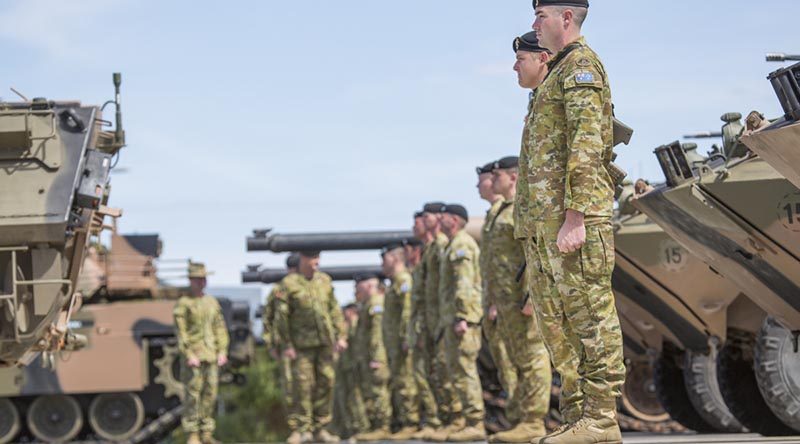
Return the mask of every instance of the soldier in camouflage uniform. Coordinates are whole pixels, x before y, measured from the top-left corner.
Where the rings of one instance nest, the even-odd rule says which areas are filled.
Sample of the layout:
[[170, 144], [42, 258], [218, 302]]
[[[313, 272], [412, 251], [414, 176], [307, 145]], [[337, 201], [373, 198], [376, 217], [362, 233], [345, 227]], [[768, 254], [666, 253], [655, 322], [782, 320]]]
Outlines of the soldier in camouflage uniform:
[[[358, 381], [358, 362], [355, 347], [349, 346], [340, 355], [336, 365], [336, 374], [334, 396], [333, 422], [339, 435], [344, 439], [349, 438], [368, 429], [369, 425]], [[359, 307], [355, 304], [349, 304], [342, 309], [347, 333], [348, 343], [352, 346], [355, 342]]]
[[514, 237], [514, 199], [518, 174], [518, 158], [510, 155], [493, 163], [492, 191], [502, 196], [500, 208], [486, 221], [487, 228], [483, 233], [484, 247], [481, 253], [486, 269], [483, 275], [488, 280], [484, 284], [498, 311], [497, 322], [500, 333], [505, 339], [518, 381], [516, 389], [511, 395], [519, 409], [519, 422], [510, 430], [498, 433], [490, 437], [489, 442], [503, 442], [524, 443], [533, 442], [545, 436], [544, 418], [548, 412], [552, 379], [550, 359], [537, 325], [530, 300], [525, 294], [524, 284], [518, 276], [521, 265], [525, 263], [524, 246]]
[[369, 422], [369, 431], [356, 435], [357, 441], [374, 441], [385, 440], [390, 437], [391, 404], [388, 384], [390, 377], [389, 363], [383, 337], [384, 297], [378, 290], [378, 277], [373, 274], [365, 273], [354, 276], [356, 284], [356, 298], [360, 306], [359, 317], [355, 338], [354, 347], [358, 362], [359, 380]]
[[527, 192], [528, 200], [524, 222], [533, 234], [527, 248], [535, 253], [535, 266], [541, 267], [541, 284], [535, 300], [540, 328], [556, 365], [562, 359], [577, 360], [579, 379], [563, 378], [562, 382], [570, 393], [582, 393], [584, 398], [580, 419], [540, 441], [544, 444], [565, 443], [621, 443], [621, 435], [616, 418], [616, 404], [625, 377], [622, 337], [611, 288], [611, 275], [614, 265], [614, 241], [611, 221], [615, 188], [608, 170], [611, 161], [613, 140], [611, 95], [608, 78], [602, 63], [580, 35], [580, 29], [588, 10], [588, 0], [536, 0], [534, 29], [541, 45], [555, 54], [548, 64], [549, 73], [536, 91], [532, 111], [528, 118], [523, 150], [527, 150], [528, 174]]
[[417, 439], [433, 439], [444, 440], [450, 433], [463, 429], [466, 423], [462, 413], [462, 405], [459, 397], [455, 392], [447, 366], [447, 351], [444, 338], [444, 331], [439, 329], [440, 311], [440, 295], [439, 297], [441, 255], [449, 240], [441, 231], [442, 210], [445, 205], [440, 202], [429, 202], [423, 206], [423, 220], [426, 230], [426, 236], [422, 262], [423, 266], [425, 318], [426, 328], [429, 334], [427, 348], [431, 350], [433, 370], [430, 374], [429, 382], [434, 392], [438, 405], [438, 411], [442, 426], [437, 429], [435, 433], [417, 437]]
[[213, 437], [215, 427], [214, 412], [217, 396], [219, 367], [227, 363], [229, 337], [220, 306], [216, 299], [204, 294], [207, 274], [204, 264], [189, 262], [189, 276], [191, 296], [184, 296], [179, 299], [173, 312], [179, 349], [183, 357], [181, 369], [181, 379], [185, 388], [185, 409], [182, 419], [182, 427], [188, 435], [188, 444], [207, 444], [218, 443]]
[[392, 281], [385, 297], [383, 323], [383, 339], [386, 347], [391, 376], [390, 385], [394, 416], [401, 429], [390, 437], [394, 440], [408, 440], [418, 431], [419, 417], [416, 384], [413, 378], [413, 364], [410, 353], [403, 347], [411, 313], [411, 304], [412, 278], [405, 265], [405, 253], [402, 242], [385, 246], [382, 251], [382, 266], [384, 275]]
[[[274, 325], [276, 310], [279, 302], [278, 299], [282, 298], [286, 295], [285, 286], [282, 280], [273, 286], [267, 298], [262, 316], [263, 331], [262, 336], [271, 356], [278, 361], [280, 384], [282, 390], [287, 411], [291, 409], [291, 360], [282, 355], [282, 346], [277, 340], [277, 335], [274, 334], [275, 330]], [[296, 273], [300, 258], [298, 253], [291, 253], [286, 260], [287, 271], [287, 275]]]
[[292, 432], [287, 442], [291, 444], [299, 444], [313, 440], [317, 442], [335, 442], [340, 440], [325, 429], [331, 420], [332, 394], [334, 379], [334, 353], [347, 349], [346, 335], [341, 312], [334, 294], [330, 276], [319, 272], [319, 252], [301, 252], [298, 273], [287, 276], [283, 281], [286, 293], [280, 301], [275, 321], [277, 339], [283, 346], [283, 355], [292, 360], [292, 393], [294, 397], [288, 420], [289, 427]]
[[468, 442], [486, 439], [486, 435], [483, 421], [485, 414], [481, 383], [478, 375], [476, 362], [481, 345], [481, 328], [482, 308], [481, 304], [480, 251], [474, 239], [468, 235], [464, 229], [468, 220], [468, 213], [463, 206], [456, 204], [447, 204], [442, 211], [442, 229], [449, 239], [449, 243], [442, 252], [440, 260], [440, 285], [439, 289], [440, 305], [439, 331], [443, 333], [447, 351], [447, 367], [452, 379], [455, 390], [461, 401], [466, 424], [462, 429], [448, 434], [445, 440], [455, 442]]
[[[519, 407], [512, 395], [517, 388], [517, 376], [508, 354], [507, 347], [497, 323], [497, 304], [493, 297], [488, 291], [487, 286], [488, 280], [486, 274], [488, 270], [486, 262], [488, 256], [482, 254], [480, 263], [483, 291], [482, 304], [483, 310], [482, 328], [502, 387], [509, 396], [506, 409], [506, 416], [514, 424], [519, 418]], [[487, 235], [490, 227], [488, 222], [494, 218], [502, 204], [502, 197], [492, 191], [492, 171], [494, 162], [490, 162], [482, 167], [477, 167], [478, 181], [477, 187], [480, 197], [491, 205], [487, 212], [482, 229], [480, 244], [481, 251], [485, 250], [489, 241]]]

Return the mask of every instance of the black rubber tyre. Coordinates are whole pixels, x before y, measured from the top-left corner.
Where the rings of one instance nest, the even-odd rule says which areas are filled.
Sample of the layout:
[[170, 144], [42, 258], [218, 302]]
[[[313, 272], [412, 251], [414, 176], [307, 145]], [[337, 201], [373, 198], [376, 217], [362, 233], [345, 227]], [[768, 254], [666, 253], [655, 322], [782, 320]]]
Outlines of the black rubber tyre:
[[684, 357], [684, 379], [688, 397], [703, 420], [720, 432], [735, 433], [744, 431], [743, 427], [730, 411], [722, 397], [717, 379], [717, 366], [716, 359], [710, 355], [686, 350]]
[[768, 407], [759, 390], [753, 366], [753, 350], [755, 343], [755, 335], [747, 332], [736, 330], [732, 330], [728, 332], [725, 346], [719, 352], [717, 362], [717, 371], [719, 387], [726, 404], [734, 416], [746, 427], [751, 431], [767, 436], [782, 436], [791, 435], [795, 433], [792, 429], [786, 426]]
[[764, 400], [771, 410], [784, 424], [797, 432], [800, 432], [800, 350], [798, 350], [798, 340], [791, 332], [780, 325], [772, 317], [767, 317], [758, 335], [754, 352], [754, 365], [755, 375], [759, 388]]
[[659, 400], [666, 411], [670, 414], [671, 418], [685, 427], [700, 433], [712, 433], [717, 431], [704, 421], [692, 404], [686, 391], [683, 373], [677, 363], [676, 357], [666, 348], [655, 364], [654, 380]]
[[65, 395], [46, 395], [37, 397], [30, 405], [26, 414], [28, 429], [38, 440], [45, 442], [69, 442], [78, 435], [83, 426], [83, 413], [78, 402], [73, 397]]
[[18, 409], [12, 401], [4, 398], [0, 398], [0, 444], [3, 444], [12, 442], [19, 432], [21, 427], [21, 421]]
[[637, 359], [626, 362], [627, 373], [620, 400], [621, 407], [624, 412], [638, 420], [648, 422], [661, 422], [669, 420], [669, 415], [660, 403], [658, 397], [654, 382], [654, 368], [647, 359]]
[[89, 424], [96, 434], [107, 441], [123, 441], [133, 436], [143, 425], [145, 418], [144, 406], [139, 396], [133, 393], [121, 393], [117, 394], [108, 393], [97, 395], [91, 402], [88, 413]]

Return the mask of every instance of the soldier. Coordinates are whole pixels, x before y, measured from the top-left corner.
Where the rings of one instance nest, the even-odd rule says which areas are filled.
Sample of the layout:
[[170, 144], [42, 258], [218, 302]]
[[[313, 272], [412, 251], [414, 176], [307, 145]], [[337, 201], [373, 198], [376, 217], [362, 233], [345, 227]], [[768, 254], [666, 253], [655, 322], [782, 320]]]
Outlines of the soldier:
[[481, 385], [477, 370], [476, 362], [481, 345], [481, 328], [480, 324], [482, 316], [481, 297], [482, 288], [479, 268], [480, 252], [476, 242], [464, 229], [468, 221], [468, 213], [463, 206], [456, 204], [447, 204], [442, 210], [442, 230], [450, 241], [442, 252], [440, 262], [440, 308], [439, 331], [443, 333], [447, 351], [447, 367], [452, 379], [455, 390], [461, 401], [466, 426], [459, 430], [447, 434], [446, 441], [463, 442], [483, 440], [486, 436], [483, 420], [485, 415]]
[[181, 297], [176, 304], [173, 314], [177, 332], [178, 345], [183, 358], [181, 369], [181, 379], [185, 388], [185, 411], [182, 418], [182, 427], [188, 435], [187, 444], [207, 444], [218, 443], [213, 437], [215, 427], [214, 412], [217, 396], [219, 366], [227, 364], [227, 357], [229, 338], [222, 312], [217, 299], [204, 294], [207, 274], [205, 264], [190, 262], [189, 267], [190, 296]]
[[501, 196], [501, 204], [486, 222], [488, 228], [484, 230], [482, 239], [484, 247], [481, 254], [485, 268], [483, 275], [487, 280], [484, 285], [497, 309], [498, 334], [504, 338], [518, 383], [511, 395], [518, 409], [518, 423], [510, 430], [498, 433], [490, 437], [489, 442], [502, 442], [523, 443], [534, 442], [546, 435], [544, 419], [548, 411], [552, 378], [549, 356], [535, 320], [532, 316], [533, 308], [517, 275], [525, 260], [523, 245], [514, 237], [514, 199], [518, 174], [518, 156], [509, 156], [494, 162], [492, 170], [492, 191]]
[[[355, 347], [350, 346], [342, 352], [336, 365], [336, 374], [334, 396], [334, 424], [338, 425], [337, 430], [342, 439], [353, 438], [357, 434], [367, 430], [369, 423], [366, 416], [365, 408], [358, 381], [358, 362]], [[347, 334], [348, 344], [355, 344], [355, 338], [358, 320], [358, 306], [354, 304], [349, 304], [342, 308]]]
[[418, 431], [419, 418], [416, 385], [413, 379], [413, 365], [410, 353], [402, 348], [411, 313], [411, 304], [412, 278], [406, 267], [404, 245], [399, 242], [385, 246], [382, 251], [382, 264], [383, 274], [391, 280], [391, 285], [386, 294], [382, 327], [384, 343], [386, 347], [391, 377], [390, 384], [393, 413], [401, 429], [390, 437], [394, 440], [408, 440]]
[[[526, 247], [536, 255], [527, 254], [542, 271], [539, 291], [532, 293], [542, 334], [557, 368], [567, 361], [569, 367], [576, 366], [579, 375], [577, 379], [562, 374], [562, 386], [570, 393], [582, 393], [584, 400], [580, 409], [574, 405], [562, 406], [570, 424], [542, 439], [543, 444], [566, 443], [621, 443], [621, 435], [616, 417], [616, 404], [625, 375], [621, 332], [611, 287], [611, 275], [614, 265], [613, 233], [610, 218], [613, 210], [614, 188], [608, 169], [611, 160], [613, 139], [611, 94], [605, 69], [597, 56], [587, 45], [580, 32], [588, 11], [588, 0], [535, 0], [536, 18], [533, 26], [541, 46], [556, 54], [548, 63], [549, 73], [536, 91], [532, 110], [527, 121], [523, 150], [528, 150], [528, 207], [524, 220], [533, 234]], [[581, 411], [580, 418], [576, 420], [575, 411]]]
[[[291, 360], [286, 357], [282, 356], [281, 350], [282, 346], [277, 340], [274, 327], [276, 308], [278, 305], [278, 299], [285, 297], [285, 286], [282, 280], [274, 285], [269, 294], [266, 302], [262, 316], [263, 332], [262, 336], [270, 355], [279, 362], [279, 370], [280, 386], [284, 396], [284, 400], [287, 410], [291, 410]], [[299, 253], [293, 253], [288, 256], [286, 261], [287, 275], [296, 273], [300, 258]]]
[[[519, 418], [519, 408], [512, 394], [516, 391], [517, 381], [517, 376], [510, 361], [505, 342], [497, 325], [497, 307], [493, 297], [488, 291], [487, 286], [488, 281], [486, 260], [488, 256], [482, 254], [480, 264], [483, 297], [482, 301], [483, 313], [482, 328], [502, 387], [509, 396], [506, 412], [508, 419], [515, 423]], [[494, 219], [503, 202], [502, 197], [492, 191], [492, 171], [494, 162], [490, 162], [482, 167], [477, 167], [478, 180], [477, 187], [480, 197], [489, 203], [490, 207], [485, 217], [481, 235], [480, 246], [481, 251], [485, 250], [489, 241], [489, 221]]]
[[432, 351], [432, 362], [433, 370], [430, 374], [429, 382], [434, 392], [437, 402], [439, 417], [442, 424], [435, 432], [416, 437], [416, 439], [436, 439], [442, 441], [452, 432], [463, 429], [466, 423], [462, 413], [462, 405], [460, 399], [455, 393], [447, 367], [444, 331], [439, 330], [440, 308], [439, 286], [440, 282], [440, 260], [442, 252], [449, 241], [441, 230], [442, 209], [446, 206], [440, 202], [429, 202], [423, 206], [423, 220], [426, 231], [425, 244], [423, 255], [424, 277], [424, 298], [426, 328], [429, 334], [427, 347]]
[[330, 276], [319, 272], [319, 251], [301, 251], [297, 273], [287, 276], [283, 281], [286, 294], [280, 301], [275, 321], [278, 340], [283, 346], [283, 355], [292, 360], [292, 406], [287, 423], [292, 432], [287, 442], [291, 444], [299, 444], [313, 440], [317, 442], [335, 442], [340, 440], [326, 429], [331, 420], [332, 393], [334, 380], [334, 353], [344, 351], [347, 347], [342, 315], [334, 294]]
[[391, 434], [390, 427], [391, 405], [388, 384], [390, 372], [387, 354], [383, 339], [384, 296], [379, 293], [378, 288], [379, 281], [377, 275], [368, 273], [353, 276], [356, 283], [356, 298], [360, 306], [359, 317], [354, 345], [359, 365], [359, 380], [369, 422], [369, 431], [356, 435], [357, 441], [376, 441], [388, 439]]

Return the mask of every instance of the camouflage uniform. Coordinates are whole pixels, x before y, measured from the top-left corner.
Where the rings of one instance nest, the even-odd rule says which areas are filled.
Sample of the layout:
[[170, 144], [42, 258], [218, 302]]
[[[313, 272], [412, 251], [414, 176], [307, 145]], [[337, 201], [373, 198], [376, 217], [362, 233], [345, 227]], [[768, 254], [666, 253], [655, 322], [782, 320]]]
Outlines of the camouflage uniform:
[[427, 330], [430, 334], [430, 347], [433, 352], [432, 357], [433, 370], [430, 380], [438, 404], [439, 416], [442, 422], [447, 424], [451, 423], [457, 418], [462, 417], [462, 404], [453, 387], [451, 377], [447, 367], [447, 351], [444, 339], [444, 331], [439, 328], [441, 306], [440, 301], [440, 272], [441, 254], [449, 242], [445, 234], [439, 233], [432, 242], [426, 245], [422, 258], [425, 269], [425, 278], [424, 295]]
[[[186, 391], [185, 402], [186, 407], [182, 419], [182, 428], [188, 433], [200, 432], [212, 433], [215, 427], [214, 412], [217, 397], [218, 379], [218, 370], [217, 359], [219, 355], [227, 355], [229, 338], [225, 323], [219, 303], [215, 298], [205, 295], [201, 297], [180, 297], [173, 312], [177, 333], [178, 345], [182, 356], [181, 379]], [[197, 358], [200, 362], [200, 367], [189, 367], [185, 361], [190, 358]]]
[[[488, 290], [488, 284], [491, 278], [488, 274], [489, 268], [487, 262], [489, 255], [481, 254], [480, 263], [483, 291], [483, 297], [482, 301], [483, 311], [482, 329], [487, 341], [492, 358], [494, 362], [501, 385], [509, 397], [506, 412], [508, 418], [514, 421], [519, 420], [519, 406], [512, 395], [517, 387], [517, 376], [510, 359], [506, 344], [496, 319], [492, 321], [488, 316], [489, 307], [497, 303]], [[489, 242], [490, 221], [495, 218], [503, 203], [502, 198], [491, 204], [484, 221], [480, 243], [481, 253], [487, 250]]]
[[283, 281], [286, 293], [285, 297], [281, 299], [275, 321], [278, 340], [286, 348], [293, 348], [298, 355], [292, 364], [292, 407], [289, 414], [288, 423], [291, 430], [301, 432], [315, 432], [324, 428], [331, 420], [332, 393], [335, 375], [333, 365], [334, 357], [333, 346], [337, 340], [345, 338], [342, 314], [334, 294], [330, 276], [317, 271], [310, 280], [299, 273], [288, 275]]
[[424, 412], [426, 425], [436, 428], [442, 425], [438, 416], [437, 404], [428, 378], [433, 373], [433, 365], [432, 361], [434, 353], [433, 345], [426, 320], [426, 308], [424, 294], [424, 281], [425, 277], [424, 262], [419, 262], [412, 272], [411, 312], [406, 336], [413, 363], [413, 374], [417, 389], [417, 396], [418, 404]]
[[285, 297], [286, 293], [283, 280], [273, 286], [267, 298], [262, 317], [263, 331], [262, 335], [265, 345], [268, 350], [275, 350], [279, 355], [278, 359], [280, 384], [281, 390], [284, 395], [284, 401], [288, 411], [291, 409], [291, 360], [281, 354], [283, 348], [277, 339], [274, 322], [279, 300]]
[[497, 210], [487, 221], [482, 239], [487, 239], [481, 255], [486, 268], [485, 274], [487, 281], [484, 286], [498, 309], [498, 320], [499, 334], [505, 338], [508, 350], [518, 382], [516, 389], [511, 395], [518, 410], [520, 423], [540, 423], [548, 412], [552, 379], [549, 356], [535, 319], [522, 314], [521, 305], [525, 298], [523, 284], [516, 279], [519, 268], [525, 260], [523, 244], [514, 237], [513, 203], [503, 200]]
[[357, 320], [347, 325], [347, 335], [349, 347], [342, 352], [336, 365], [336, 374], [334, 394], [334, 402], [333, 421], [339, 435], [343, 438], [347, 438], [367, 430], [369, 426], [358, 380], [358, 361], [356, 351], [356, 338]]
[[[384, 297], [377, 292], [361, 304], [355, 338], [354, 346], [358, 362], [359, 381], [371, 430], [379, 430], [389, 427], [391, 407], [389, 391], [387, 386], [390, 376], [390, 372], [386, 350], [384, 343], [382, 330]], [[380, 363], [381, 367], [377, 369], [370, 368], [370, 362]]]
[[[478, 375], [476, 362], [481, 345], [481, 329], [480, 324], [482, 316], [481, 297], [481, 283], [479, 266], [480, 252], [477, 243], [462, 228], [453, 238], [442, 252], [440, 262], [439, 304], [441, 311], [438, 332], [443, 333], [447, 352], [447, 368], [453, 383], [454, 388], [463, 406], [463, 414], [468, 426], [482, 425], [485, 414], [480, 380]], [[455, 334], [453, 327], [455, 323], [462, 320], [466, 321], [469, 326], [468, 331], [460, 337]]]
[[[612, 108], [609, 84], [604, 68], [596, 55], [581, 38], [554, 56], [548, 64], [550, 73], [535, 94], [532, 113], [528, 116], [522, 150], [526, 160], [527, 189], [518, 189], [518, 193], [525, 194], [526, 207], [520, 209], [523, 230], [531, 236], [526, 249], [532, 265], [543, 273], [533, 273], [538, 290], [532, 292], [540, 327], [556, 368], [562, 373], [563, 413], [571, 419], [580, 414], [580, 398], [584, 397], [583, 416], [594, 418], [615, 418], [616, 404], [625, 375], [621, 332], [611, 289], [610, 279], [614, 264], [613, 234], [610, 221], [614, 193], [612, 181], [606, 169], [612, 154]], [[563, 254], [557, 248], [556, 239], [568, 208], [585, 214], [586, 242], [579, 251]]]
[[401, 427], [416, 426], [419, 422], [416, 385], [413, 379], [413, 365], [410, 354], [401, 348], [408, 330], [408, 325], [411, 312], [411, 299], [412, 281], [411, 274], [404, 269], [391, 278], [391, 284], [385, 297], [385, 311], [382, 324], [383, 338], [387, 353], [391, 376], [390, 385], [393, 409], [394, 414]]

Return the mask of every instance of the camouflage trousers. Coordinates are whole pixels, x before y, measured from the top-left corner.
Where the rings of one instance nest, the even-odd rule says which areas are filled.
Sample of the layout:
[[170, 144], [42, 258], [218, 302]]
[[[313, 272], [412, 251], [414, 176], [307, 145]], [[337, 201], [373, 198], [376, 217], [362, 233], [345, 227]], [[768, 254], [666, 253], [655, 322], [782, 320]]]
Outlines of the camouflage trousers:
[[190, 367], [183, 361], [180, 373], [185, 392], [184, 404], [185, 408], [181, 421], [183, 430], [188, 433], [199, 432], [213, 432], [215, 428], [214, 414], [216, 405], [218, 389], [218, 367], [216, 362], [201, 362], [200, 367]]
[[482, 329], [488, 345], [491, 356], [497, 371], [498, 378], [503, 389], [508, 395], [508, 401], [506, 409], [506, 416], [513, 424], [519, 420], [519, 410], [520, 406], [512, 395], [517, 389], [518, 378], [508, 351], [507, 343], [496, 318], [493, 322], [488, 317], [485, 312], [482, 324]]
[[279, 368], [279, 377], [280, 387], [284, 397], [284, 403], [288, 413], [291, 409], [293, 395], [291, 391], [292, 389], [292, 361], [288, 358], [282, 356], [277, 360]]
[[[437, 403], [431, 385], [429, 381], [434, 372], [433, 367], [434, 346], [432, 342], [422, 338], [420, 346], [414, 348], [411, 353], [413, 364], [413, 374], [417, 389], [417, 401], [424, 415], [425, 424], [432, 427], [437, 428], [441, 426], [441, 422], [438, 412]], [[427, 334], [423, 334], [422, 337], [427, 338]]]
[[365, 431], [369, 428], [369, 424], [366, 415], [365, 407], [357, 381], [357, 372], [355, 368], [347, 368], [339, 364], [337, 368], [334, 392], [333, 424], [337, 434], [343, 438], [348, 438]]
[[399, 350], [395, 350], [390, 357], [390, 363], [391, 377], [389, 385], [391, 392], [392, 405], [394, 418], [400, 426], [404, 427], [411, 426], [415, 426], [419, 424], [419, 405], [417, 401], [417, 387], [414, 378], [414, 374], [412, 357], [410, 353]]
[[445, 329], [445, 339], [447, 350], [447, 367], [451, 377], [453, 386], [463, 408], [462, 416], [466, 419], [468, 425], [477, 425], [483, 422], [485, 414], [482, 389], [476, 363], [481, 346], [482, 340], [480, 326], [471, 326], [463, 336], [457, 336], [451, 326]]
[[293, 398], [289, 412], [288, 421], [289, 428], [293, 431], [306, 432], [315, 432], [328, 425], [331, 420], [332, 395], [335, 375], [333, 365], [334, 357], [332, 347], [324, 346], [296, 350], [297, 356], [292, 365], [292, 394]]
[[456, 393], [452, 380], [452, 373], [450, 373], [448, 366], [448, 351], [445, 338], [446, 334], [443, 331], [437, 341], [434, 339], [434, 355], [433, 364], [434, 370], [433, 374], [434, 378], [431, 382], [434, 393], [438, 403], [438, 412], [442, 423], [446, 425], [463, 416], [463, 409], [460, 397]]
[[497, 324], [500, 335], [504, 338], [508, 353], [517, 382], [515, 390], [509, 393], [517, 409], [518, 421], [522, 423], [530, 423], [544, 418], [549, 410], [550, 396], [552, 381], [552, 372], [548, 352], [546, 348], [535, 317], [523, 315], [517, 302], [498, 306], [498, 313]]
[[381, 368], [377, 369], [371, 369], [367, 362], [360, 362], [358, 378], [362, 396], [364, 401], [366, 414], [369, 424], [368, 430], [375, 430], [390, 426], [391, 412], [391, 406], [390, 393], [388, 388], [389, 374], [389, 370], [385, 365]]
[[561, 412], [567, 421], [572, 422], [583, 416], [616, 418], [616, 400], [620, 395], [625, 376], [622, 336], [611, 286], [611, 276], [615, 261], [613, 232], [610, 222], [604, 221], [586, 226], [586, 243], [577, 251], [566, 254], [559, 252], [556, 242], [562, 221], [541, 221], [535, 223], [535, 236], [526, 243], [526, 252], [530, 290], [541, 332], [555, 368], [562, 377]]

